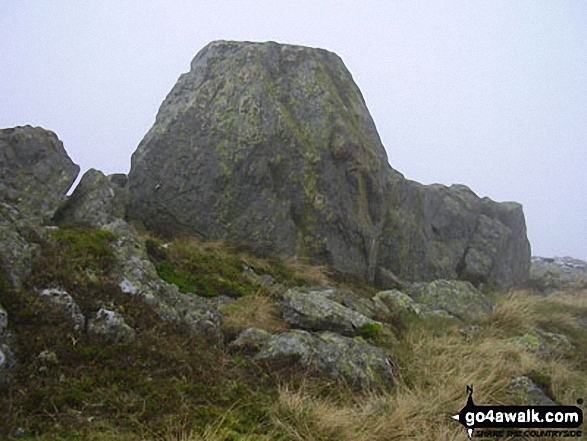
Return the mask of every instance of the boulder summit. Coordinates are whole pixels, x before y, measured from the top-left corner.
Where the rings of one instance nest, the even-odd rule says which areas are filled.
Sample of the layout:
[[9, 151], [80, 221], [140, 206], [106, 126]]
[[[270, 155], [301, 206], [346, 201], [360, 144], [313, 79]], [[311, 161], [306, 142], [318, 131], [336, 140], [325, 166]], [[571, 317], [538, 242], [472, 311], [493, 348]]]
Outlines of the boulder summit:
[[339, 56], [325, 50], [280, 44], [218, 41], [208, 45], [195, 56], [189, 72], [181, 76], [159, 109], [155, 123], [133, 154], [129, 182], [128, 214], [156, 232], [173, 235], [193, 235], [201, 238], [229, 240], [261, 253], [277, 254], [329, 265], [342, 272], [384, 284], [406, 280], [463, 279], [505, 287], [524, 282], [528, 276], [530, 253], [522, 207], [514, 203], [498, 204], [486, 198], [481, 199], [465, 186], [425, 186], [407, 180], [392, 168], [361, 93]]

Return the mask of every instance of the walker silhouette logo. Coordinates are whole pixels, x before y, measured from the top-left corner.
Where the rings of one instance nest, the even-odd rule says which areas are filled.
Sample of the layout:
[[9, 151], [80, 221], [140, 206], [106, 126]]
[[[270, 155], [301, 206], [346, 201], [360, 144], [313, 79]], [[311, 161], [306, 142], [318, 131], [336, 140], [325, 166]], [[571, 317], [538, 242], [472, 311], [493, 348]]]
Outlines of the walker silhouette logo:
[[[473, 386], [467, 386], [468, 399], [466, 404], [457, 415], [451, 417], [458, 421], [467, 429], [468, 436], [471, 440], [473, 435], [485, 437], [531, 437], [535, 438], [546, 437], [582, 437], [582, 430], [569, 430], [579, 428], [583, 422], [583, 411], [577, 406], [476, 406], [473, 401]], [[528, 429], [550, 429], [548, 430], [526, 430]], [[583, 403], [582, 399], [577, 403]]]

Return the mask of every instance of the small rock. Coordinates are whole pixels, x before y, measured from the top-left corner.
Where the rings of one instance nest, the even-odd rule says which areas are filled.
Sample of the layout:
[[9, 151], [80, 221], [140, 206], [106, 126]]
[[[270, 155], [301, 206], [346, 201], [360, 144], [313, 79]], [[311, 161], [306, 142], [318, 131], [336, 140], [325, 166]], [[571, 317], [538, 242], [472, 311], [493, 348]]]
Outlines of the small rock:
[[97, 313], [95, 318], [90, 320], [88, 324], [88, 332], [98, 336], [107, 343], [112, 344], [131, 344], [135, 339], [136, 335], [135, 330], [126, 324], [123, 317], [119, 314], [117, 312], [105, 309], [100, 309]]
[[296, 289], [290, 289], [284, 294], [281, 306], [283, 317], [287, 322], [302, 329], [317, 331], [333, 331], [345, 335], [352, 336], [357, 334], [358, 329], [366, 324], [373, 323], [379, 323], [360, 313], [344, 306], [339, 303], [329, 299], [322, 290], [313, 290], [309, 292], [302, 292]]
[[38, 354], [37, 357], [39, 361], [45, 364], [54, 364], [54, 365], [59, 363], [58, 357], [54, 351], [44, 350]]
[[8, 315], [4, 308], [0, 305], [0, 335], [4, 332], [8, 325]]
[[511, 384], [512, 388], [519, 391], [523, 396], [522, 398], [526, 405], [557, 405], [557, 403], [550, 398], [539, 386], [526, 376], [519, 376], [514, 379]]
[[260, 350], [271, 338], [271, 334], [264, 330], [257, 328], [248, 328], [241, 333], [230, 345], [230, 348], [238, 350], [252, 352], [256, 352]]
[[56, 288], [49, 288], [41, 291], [40, 294], [41, 298], [47, 303], [59, 309], [64, 314], [71, 318], [75, 325], [75, 329], [79, 331], [84, 329], [85, 319], [78, 306], [70, 295], [64, 290]]

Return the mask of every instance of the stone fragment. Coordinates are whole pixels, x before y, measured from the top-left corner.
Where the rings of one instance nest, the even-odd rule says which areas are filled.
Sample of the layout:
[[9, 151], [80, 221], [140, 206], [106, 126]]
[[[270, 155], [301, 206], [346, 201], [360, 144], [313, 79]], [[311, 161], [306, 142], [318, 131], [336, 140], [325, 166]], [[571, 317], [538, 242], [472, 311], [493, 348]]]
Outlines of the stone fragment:
[[125, 215], [126, 196], [127, 192], [126, 185], [126, 176], [120, 174], [108, 176], [97, 170], [91, 168], [83, 176], [73, 193], [59, 208], [54, 217], [55, 222], [61, 222], [72, 225], [99, 228], [118, 219], [124, 219]]

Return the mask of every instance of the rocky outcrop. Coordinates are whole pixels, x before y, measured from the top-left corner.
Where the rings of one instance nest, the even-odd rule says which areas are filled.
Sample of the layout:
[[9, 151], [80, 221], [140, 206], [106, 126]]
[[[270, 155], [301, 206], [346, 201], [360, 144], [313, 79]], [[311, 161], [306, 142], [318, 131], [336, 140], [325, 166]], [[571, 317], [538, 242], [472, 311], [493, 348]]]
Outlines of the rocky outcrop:
[[419, 302], [434, 310], [446, 311], [451, 315], [465, 321], [476, 321], [484, 315], [492, 312], [492, 304], [490, 300], [473, 286], [470, 282], [462, 281], [456, 281], [439, 280], [428, 283], [414, 283], [409, 291], [410, 297]]
[[49, 288], [47, 289], [43, 289], [39, 294], [41, 298], [48, 307], [57, 310], [69, 320], [73, 322], [76, 331], [83, 331], [85, 327], [85, 318], [76, 302], [67, 291], [57, 288]]
[[315, 331], [333, 331], [344, 335], [351, 336], [358, 335], [362, 327], [366, 325], [382, 325], [368, 317], [333, 300], [331, 300], [325, 295], [323, 290], [312, 290], [308, 292], [303, 292], [297, 289], [290, 289], [284, 294], [281, 307], [284, 320], [294, 326], [298, 328]]
[[292, 256], [332, 267], [384, 285], [402, 286], [401, 282], [456, 278], [503, 287], [524, 283], [528, 275], [530, 252], [521, 205], [513, 203], [500, 204], [477, 196], [465, 186], [424, 186], [408, 180], [391, 168], [372, 119], [359, 90], [339, 57], [324, 50], [268, 43], [220, 42], [212, 43], [195, 56], [189, 72], [181, 76], [159, 110], [155, 124], [134, 153], [129, 178], [129, 214], [157, 232], [230, 240], [259, 252]]
[[18, 289], [30, 271], [31, 264], [38, 250], [38, 246], [26, 238], [37, 235], [36, 228], [52, 217], [58, 205], [71, 186], [79, 172], [79, 167], [73, 163], [67, 154], [61, 142], [54, 133], [37, 127], [26, 126], [0, 130], [0, 207], [0, 269], [12, 287]]
[[195, 294], [189, 293], [181, 293], [176, 285], [170, 284], [160, 279], [153, 264], [149, 259], [144, 242], [133, 227], [124, 221], [118, 220], [103, 227], [104, 230], [114, 233], [118, 238], [114, 247], [117, 260], [116, 270], [114, 276], [121, 290], [128, 294], [138, 296], [151, 305], [160, 317], [164, 320], [183, 325], [199, 338], [208, 339], [218, 344], [222, 344], [223, 338], [220, 328], [222, 316], [218, 311], [202, 298]]
[[[79, 172], [79, 167], [73, 163], [67, 154], [61, 142], [54, 133], [37, 127], [26, 126], [0, 130], [0, 173], [2, 177], [0, 184], [0, 203], [13, 207], [21, 218], [46, 220], [51, 218], [61, 200], [73, 183]], [[13, 223], [17, 219], [10, 219]]]
[[233, 346], [239, 349], [258, 351], [255, 357], [260, 360], [273, 364], [290, 365], [308, 371], [315, 372], [346, 381], [352, 387], [358, 389], [385, 389], [393, 384], [393, 375], [391, 363], [382, 349], [374, 347], [361, 340], [342, 336], [332, 332], [322, 332], [314, 334], [303, 330], [298, 330], [272, 335], [264, 331], [252, 328], [244, 331]]
[[125, 174], [117, 174], [106, 176], [98, 170], [90, 169], [83, 176], [73, 193], [59, 208], [55, 214], [54, 220], [62, 223], [79, 226], [99, 228], [118, 219], [124, 219], [126, 210], [127, 178]]
[[530, 272], [530, 285], [540, 293], [545, 294], [550, 294], [554, 292], [567, 289], [573, 290], [578, 290], [587, 289], [587, 262], [569, 257], [564, 257], [546, 258], [536, 256], [532, 258]]

